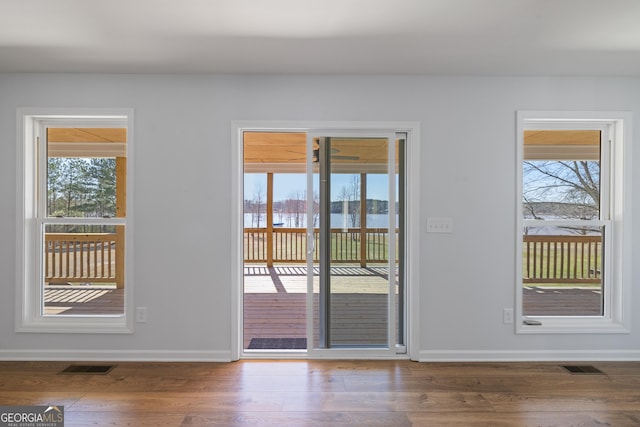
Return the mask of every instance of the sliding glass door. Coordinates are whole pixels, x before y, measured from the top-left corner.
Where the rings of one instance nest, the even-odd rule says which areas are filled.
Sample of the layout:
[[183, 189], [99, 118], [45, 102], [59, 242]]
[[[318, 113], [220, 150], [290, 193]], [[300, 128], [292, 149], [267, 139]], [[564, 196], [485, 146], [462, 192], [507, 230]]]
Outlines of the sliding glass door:
[[308, 166], [308, 207], [318, 201], [319, 228], [307, 227], [307, 234], [312, 246], [308, 252], [308, 290], [307, 295], [309, 352], [316, 354], [339, 351], [358, 351], [395, 354], [402, 341], [402, 299], [398, 263], [400, 204], [400, 157], [402, 141], [392, 132], [345, 133], [320, 132], [307, 134]]
[[348, 357], [385, 356], [404, 352], [405, 332], [403, 241], [404, 172], [403, 165], [405, 135], [391, 131], [339, 132], [298, 130], [243, 131], [244, 185], [242, 348], [245, 355], [263, 356], [269, 352], [307, 353], [313, 357]]

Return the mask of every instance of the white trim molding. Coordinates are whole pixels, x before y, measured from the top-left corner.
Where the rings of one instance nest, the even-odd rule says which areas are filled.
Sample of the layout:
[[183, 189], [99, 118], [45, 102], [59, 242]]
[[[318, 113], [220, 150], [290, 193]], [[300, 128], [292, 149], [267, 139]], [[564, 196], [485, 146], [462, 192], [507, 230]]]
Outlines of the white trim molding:
[[636, 350], [507, 350], [503, 351], [483, 350], [425, 350], [421, 351], [418, 361], [423, 362], [530, 362], [537, 361], [541, 362], [594, 361], [640, 361], [640, 349]]
[[[516, 298], [515, 333], [522, 334], [626, 334], [631, 333], [632, 251], [631, 237], [632, 217], [632, 178], [631, 149], [633, 144], [632, 135], [632, 113], [623, 111], [518, 111], [516, 117], [517, 130], [516, 225], [515, 276]], [[596, 225], [606, 229], [604, 245], [606, 251], [604, 257], [603, 290], [604, 302], [602, 315], [586, 316], [526, 316], [523, 312], [522, 247], [522, 227], [527, 224], [543, 224], [547, 226], [558, 226], [560, 221], [524, 220], [522, 198], [524, 149], [524, 133], [526, 129], [549, 130], [576, 130], [591, 129], [600, 130], [603, 137], [600, 159], [602, 174], [600, 183], [602, 188], [601, 217], [596, 221], [582, 221], [581, 224]]]
[[58, 350], [44, 349], [17, 349], [15, 350], [0, 350], [0, 361], [110, 361], [114, 362], [123, 361], [145, 361], [168, 362], [232, 362], [230, 351], [222, 351], [212, 350], [178, 351], [154, 350], [95, 350], [73, 349]]
[[[125, 250], [125, 280], [124, 315], [67, 316], [61, 315], [42, 315], [43, 293], [40, 253], [41, 247], [38, 221], [43, 222], [42, 195], [38, 195], [45, 178], [40, 171], [43, 165], [38, 163], [48, 155], [39, 146], [37, 141], [38, 133], [51, 124], [62, 127], [76, 126], [95, 127], [127, 127], [126, 157], [127, 161], [126, 181], [127, 185], [126, 200], [127, 211], [126, 218], [96, 219], [75, 218], [67, 219], [46, 218], [47, 222], [89, 223], [93, 222], [126, 225], [125, 248], [133, 248], [133, 176], [134, 161], [133, 156], [133, 109], [128, 108], [18, 108], [16, 112], [16, 133], [17, 139], [16, 162], [17, 166], [16, 205], [16, 234], [15, 331], [19, 333], [62, 333], [132, 334], [134, 326], [132, 313], [133, 301], [133, 250]], [[101, 151], [100, 155], [107, 154]]]

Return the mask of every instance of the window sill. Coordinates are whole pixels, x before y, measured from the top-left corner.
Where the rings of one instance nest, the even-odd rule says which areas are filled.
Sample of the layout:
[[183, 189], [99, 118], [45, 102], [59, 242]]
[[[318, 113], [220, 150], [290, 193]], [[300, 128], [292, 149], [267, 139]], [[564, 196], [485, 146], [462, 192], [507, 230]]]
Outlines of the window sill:
[[19, 322], [16, 327], [16, 333], [65, 333], [112, 334], [133, 334], [133, 325], [123, 316], [115, 316], [113, 317], [90, 318], [84, 317], [40, 317]]
[[623, 323], [604, 318], [574, 317], [563, 318], [553, 317], [530, 317], [525, 320], [533, 320], [541, 323], [538, 325], [531, 325], [523, 324], [523, 319], [516, 325], [516, 334], [627, 334], [631, 332]]

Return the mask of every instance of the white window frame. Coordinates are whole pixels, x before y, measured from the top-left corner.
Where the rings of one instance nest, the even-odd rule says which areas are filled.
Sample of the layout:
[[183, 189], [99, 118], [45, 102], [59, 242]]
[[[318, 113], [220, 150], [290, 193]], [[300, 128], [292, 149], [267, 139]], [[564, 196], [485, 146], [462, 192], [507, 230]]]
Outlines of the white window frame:
[[[515, 325], [516, 333], [526, 334], [557, 333], [629, 333], [631, 308], [629, 295], [631, 290], [631, 241], [630, 237], [631, 223], [631, 112], [568, 111], [517, 111], [517, 139], [516, 234], [517, 238], [516, 253], [516, 284]], [[522, 230], [525, 225], [539, 225], [536, 220], [524, 220], [522, 203], [524, 146], [524, 131], [533, 129], [558, 130], [581, 129], [594, 129], [603, 130], [605, 138], [601, 151], [601, 212], [600, 220], [581, 221], [581, 224], [602, 226], [606, 229], [603, 254], [604, 272], [603, 280], [604, 313], [600, 316], [523, 316], [522, 253], [523, 247]], [[543, 221], [545, 225], [567, 225], [562, 221]]]
[[[52, 108], [18, 108], [17, 113], [17, 162], [16, 269], [15, 332], [51, 333], [133, 333], [132, 298], [132, 231], [130, 226], [132, 215], [132, 176], [133, 152], [132, 148], [133, 122], [133, 109], [74, 109]], [[45, 128], [53, 125], [60, 127], [78, 126], [101, 127], [127, 127], [127, 217], [110, 220], [115, 224], [126, 225], [125, 240], [125, 280], [124, 315], [102, 315], [46, 316], [42, 314], [43, 294], [42, 279], [42, 224], [54, 222], [65, 223], [91, 223], [91, 219], [74, 218], [66, 219], [44, 218], [45, 208], [42, 204], [46, 196], [38, 193], [46, 179], [42, 164], [45, 153], [38, 148], [38, 139]]]

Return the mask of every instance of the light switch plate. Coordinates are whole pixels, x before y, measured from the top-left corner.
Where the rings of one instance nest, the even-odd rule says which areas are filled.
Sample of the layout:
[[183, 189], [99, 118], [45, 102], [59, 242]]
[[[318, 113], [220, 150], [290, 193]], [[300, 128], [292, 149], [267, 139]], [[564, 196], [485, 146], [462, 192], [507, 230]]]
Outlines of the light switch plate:
[[427, 233], [453, 233], [453, 222], [452, 218], [448, 217], [441, 217], [439, 218], [431, 217], [427, 219]]

